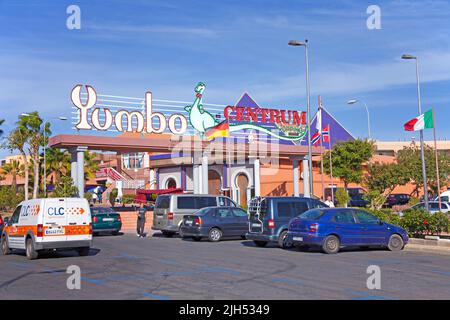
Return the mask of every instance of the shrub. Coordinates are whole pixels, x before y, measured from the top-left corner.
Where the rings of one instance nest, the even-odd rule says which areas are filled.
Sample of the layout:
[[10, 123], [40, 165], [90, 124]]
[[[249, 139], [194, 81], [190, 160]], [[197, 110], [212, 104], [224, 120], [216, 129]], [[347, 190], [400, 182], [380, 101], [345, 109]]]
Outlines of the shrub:
[[448, 232], [449, 228], [450, 220], [447, 214], [441, 212], [437, 212], [439, 213], [432, 214], [430, 218], [428, 226], [429, 226], [429, 233], [438, 235], [443, 232]]
[[78, 189], [73, 185], [73, 181], [71, 177], [69, 176], [63, 176], [58, 182], [54, 191], [52, 195], [52, 197], [60, 198], [65, 197], [72, 197], [78, 194]]
[[429, 229], [429, 225], [431, 221], [431, 214], [424, 210], [420, 209], [416, 209], [412, 210], [409, 210], [404, 213], [404, 215], [400, 221], [400, 226], [406, 230], [410, 236], [421, 236], [427, 233]]
[[371, 213], [377, 217], [381, 220], [388, 223], [396, 225], [400, 225], [400, 223], [401, 217], [390, 209], [381, 209], [377, 210], [366, 210]]
[[420, 199], [415, 197], [411, 197], [408, 203], [409, 208], [410, 207], [413, 206], [421, 201], [420, 200]]
[[114, 189], [113, 188], [109, 194], [109, 199], [108, 199], [112, 207], [113, 206], [114, 208], [115, 202], [118, 194], [118, 190], [119, 189], [115, 188]]
[[376, 190], [374, 190], [367, 192], [362, 198], [370, 203], [370, 209], [375, 210], [377, 210], [381, 208], [385, 202], [386, 200], [385, 196], [383, 194]]
[[341, 188], [339, 188], [336, 190], [336, 194], [335, 196], [339, 207], [347, 207], [348, 202], [350, 201], [350, 197], [345, 189]]
[[135, 195], [131, 194], [127, 194], [123, 195], [122, 199], [122, 203], [125, 204], [130, 204], [134, 203], [135, 197]]

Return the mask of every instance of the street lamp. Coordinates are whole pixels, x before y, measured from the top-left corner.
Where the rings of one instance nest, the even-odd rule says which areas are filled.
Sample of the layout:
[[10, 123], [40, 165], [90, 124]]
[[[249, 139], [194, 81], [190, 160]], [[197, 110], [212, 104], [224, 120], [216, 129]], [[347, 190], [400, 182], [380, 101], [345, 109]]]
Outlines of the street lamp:
[[[44, 165], [43, 163], [44, 171], [44, 175], [43, 179], [44, 185], [44, 195], [46, 198], [47, 194], [47, 186], [46, 182], [47, 178], [46, 165], [46, 124], [51, 122], [49, 121], [52, 120], [58, 120], [65, 121], [69, 119], [66, 117], [60, 116], [58, 117], [54, 117], [47, 119], [49, 120], [44, 120], [44, 128], [43, 133], [44, 137], [43, 152], [44, 157], [43, 155]], [[31, 114], [27, 113], [21, 113], [21, 116], [32, 116]]]
[[[428, 212], [429, 206], [428, 200], [427, 179], [425, 162], [424, 147], [423, 130], [420, 130], [420, 141], [421, 151], [422, 171], [424, 191], [424, 197], [425, 207]], [[408, 54], [403, 54], [400, 58], [407, 60], [415, 60], [416, 62], [416, 76], [417, 84], [418, 106], [418, 112], [420, 116], [422, 113], [421, 101], [420, 86], [419, 68], [418, 57]]]
[[310, 118], [310, 88], [309, 69], [308, 46], [308, 41], [306, 38], [304, 42], [295, 40], [290, 40], [287, 45], [294, 46], [305, 46], [305, 52], [306, 74], [306, 83], [307, 105], [307, 119], [308, 141], [308, 154], [309, 174], [310, 196], [313, 196], [314, 192], [313, 182], [312, 163], [311, 141]]
[[369, 111], [367, 106], [365, 102], [356, 99], [352, 99], [348, 101], [347, 104], [351, 105], [355, 104], [359, 102], [363, 104], [365, 107], [367, 113], [368, 131], [368, 136], [370, 141], [372, 139], [371, 134], [370, 117]]

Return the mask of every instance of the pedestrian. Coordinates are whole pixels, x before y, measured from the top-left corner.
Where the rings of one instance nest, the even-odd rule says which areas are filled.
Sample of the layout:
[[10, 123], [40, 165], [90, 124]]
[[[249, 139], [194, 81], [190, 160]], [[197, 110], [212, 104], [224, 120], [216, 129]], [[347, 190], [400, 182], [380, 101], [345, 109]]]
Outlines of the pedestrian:
[[335, 207], [334, 202], [332, 200], [331, 196], [327, 196], [327, 200], [324, 202], [328, 207], [333, 208]]
[[144, 205], [144, 203], [141, 203], [139, 208], [137, 212], [137, 236], [141, 238], [144, 238], [145, 236], [144, 229], [145, 231], [145, 219], [146, 211], [147, 211]]

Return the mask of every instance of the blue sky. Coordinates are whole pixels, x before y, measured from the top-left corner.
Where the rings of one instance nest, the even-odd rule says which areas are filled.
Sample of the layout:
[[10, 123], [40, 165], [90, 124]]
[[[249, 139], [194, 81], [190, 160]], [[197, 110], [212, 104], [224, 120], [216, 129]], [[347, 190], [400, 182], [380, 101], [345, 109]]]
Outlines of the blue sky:
[[[417, 115], [417, 94], [414, 62], [399, 59], [404, 52], [420, 56], [423, 108], [436, 107], [438, 138], [450, 138], [450, 128], [447, 124], [450, 116], [450, 3], [446, 1], [267, 1], [152, 1], [138, 0], [44, 1], [0, 0], [0, 118], [5, 118], [4, 131], [13, 127], [19, 113], [36, 110], [46, 117], [61, 115], [70, 116], [69, 92], [78, 83], [93, 85], [99, 93], [141, 97], [148, 90], [152, 91], [155, 99], [192, 100], [192, 89], [199, 80], [207, 83], [204, 101], [208, 103], [233, 104], [245, 90], [262, 106], [304, 109], [306, 104], [304, 48], [287, 46], [288, 39], [310, 39], [311, 102], [314, 109], [317, 105], [317, 95], [321, 95], [324, 106], [355, 136], [367, 137], [367, 123], [363, 105], [346, 105], [348, 99], [355, 98], [365, 101], [371, 111], [373, 137], [387, 141], [409, 139], [416, 134], [403, 131], [403, 123]], [[66, 9], [71, 3], [81, 7], [81, 30], [66, 29]], [[381, 9], [381, 30], [369, 30], [366, 26], [367, 6], [376, 3]], [[54, 133], [68, 132], [68, 123], [52, 125]], [[429, 130], [424, 136], [430, 140], [433, 134]]]

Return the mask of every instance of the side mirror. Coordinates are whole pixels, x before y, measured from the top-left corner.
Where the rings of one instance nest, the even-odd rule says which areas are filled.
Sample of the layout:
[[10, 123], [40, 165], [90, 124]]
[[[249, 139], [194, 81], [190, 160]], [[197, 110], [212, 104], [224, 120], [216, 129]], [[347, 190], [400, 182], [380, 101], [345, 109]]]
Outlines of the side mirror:
[[385, 223], [380, 219], [379, 218], [378, 223], [379, 225], [383, 225]]
[[5, 226], [9, 226], [10, 224], [10, 219], [11, 218], [8, 217], [4, 218], [4, 222]]

